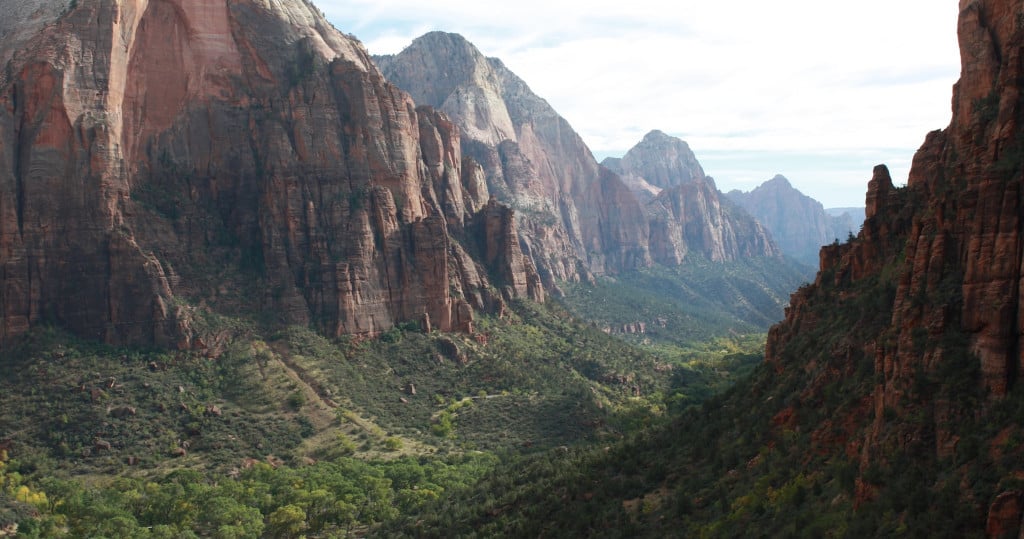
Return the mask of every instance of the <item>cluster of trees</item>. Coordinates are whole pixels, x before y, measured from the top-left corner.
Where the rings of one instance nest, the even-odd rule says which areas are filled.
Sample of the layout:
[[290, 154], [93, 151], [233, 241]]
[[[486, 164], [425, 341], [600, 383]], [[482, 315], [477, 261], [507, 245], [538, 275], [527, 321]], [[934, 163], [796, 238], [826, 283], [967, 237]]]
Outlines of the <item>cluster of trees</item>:
[[[0, 465], [0, 537], [14, 524], [23, 537], [337, 537], [363, 534], [382, 526], [393, 535], [446, 534], [454, 519], [472, 524], [471, 512], [487, 507], [485, 529], [494, 534], [528, 532], [528, 521], [546, 522], [547, 510], [563, 502], [567, 489], [542, 489], [570, 477], [584, 485], [588, 478], [576, 463], [618, 455], [635, 470], [641, 470], [640, 452], [622, 453], [614, 440], [666, 421], [668, 411], [693, 405], [733, 380], [734, 366], [759, 364], [761, 336], [725, 337], [687, 348], [638, 346], [582, 322], [558, 304], [516, 303], [501, 317], [481, 316], [474, 336], [425, 333], [412, 326], [398, 327], [376, 341], [330, 340], [303, 328], [291, 328], [263, 338], [250, 327], [215, 360], [198, 354], [116, 349], [75, 340], [57, 331], [38, 332], [0, 366], [0, 391], [6, 392], [0, 425], [33, 425], [19, 431], [15, 458]], [[644, 495], [648, 482], [632, 478], [591, 489], [588, 515], [598, 518], [602, 502], [615, 509], [596, 523], [628, 531], [635, 522], [620, 502]], [[509, 509], [536, 499], [544, 509], [524, 519]], [[339, 407], [334, 422], [321, 411], [328, 401]], [[250, 466], [235, 470], [243, 456], [255, 457]], [[648, 500], [639, 504], [648, 513], [660, 506]], [[526, 484], [543, 488], [522, 498]], [[304, 466], [302, 454], [321, 459]], [[584, 534], [594, 523], [590, 522], [575, 529]], [[601, 447], [586, 449], [596, 439]]]
[[16, 474], [6, 474], [0, 517], [16, 525], [20, 537], [138, 537], [181, 538], [195, 537], [234, 538], [270, 537], [347, 537], [403, 514], [415, 514], [429, 502], [473, 484], [495, 465], [496, 457], [478, 454], [457, 457], [421, 459], [407, 458], [369, 462], [347, 458], [300, 467], [275, 467], [262, 462], [226, 475], [209, 476], [188, 468], [150, 479], [120, 477], [100, 486], [88, 486], [77, 480], [43, 479], [37, 489], [20, 484]]

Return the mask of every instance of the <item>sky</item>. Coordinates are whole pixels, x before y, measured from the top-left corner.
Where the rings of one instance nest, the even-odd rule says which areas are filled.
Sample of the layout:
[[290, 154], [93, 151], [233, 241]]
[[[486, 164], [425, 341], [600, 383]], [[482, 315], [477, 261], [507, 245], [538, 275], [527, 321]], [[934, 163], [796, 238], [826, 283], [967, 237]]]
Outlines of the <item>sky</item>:
[[571, 123], [598, 159], [622, 155], [654, 128], [685, 140], [721, 190], [749, 190], [780, 173], [798, 189], [829, 207], [863, 206], [866, 186], [875, 164], [887, 163], [897, 185], [906, 181], [912, 156], [929, 131], [946, 127], [950, 120], [952, 87], [960, 73], [956, 34], [957, 0], [862, 0], [858, 2], [824, 2], [820, 0], [651, 0], [611, 1], [523, 0], [496, 2], [481, 0], [314, 0], [336, 27], [359, 38], [373, 54], [395, 54], [427, 31], [440, 30], [462, 34], [486, 55], [499, 58]]

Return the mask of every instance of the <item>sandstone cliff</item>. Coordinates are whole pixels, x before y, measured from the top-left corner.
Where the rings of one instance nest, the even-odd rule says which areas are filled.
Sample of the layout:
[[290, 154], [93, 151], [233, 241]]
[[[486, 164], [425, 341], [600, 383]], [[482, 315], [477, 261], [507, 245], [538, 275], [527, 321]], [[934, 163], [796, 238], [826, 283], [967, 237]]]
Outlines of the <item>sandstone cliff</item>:
[[[421, 107], [383, 78], [360, 43], [335, 29], [305, 1], [241, 1], [51, 0], [18, 4], [0, 28], [0, 59], [5, 65], [0, 84], [0, 339], [21, 334], [34, 324], [50, 321], [106, 342], [203, 347], [195, 312], [206, 309], [230, 313], [273, 313], [281, 323], [312, 323], [328, 334], [375, 334], [402, 320], [424, 320], [441, 329], [469, 328], [472, 303], [480, 309], [501, 299], [491, 292], [490, 273], [507, 282], [506, 294], [542, 298], [530, 261], [521, 259], [512, 218], [488, 219], [488, 194], [479, 165], [463, 162], [458, 128], [442, 114]], [[471, 254], [499, 252], [488, 267], [473, 260]]]
[[621, 158], [608, 158], [601, 163], [620, 175], [638, 177], [648, 184], [663, 189], [672, 187], [705, 179], [705, 174], [698, 160], [686, 142], [676, 137], [670, 136], [659, 130], [653, 130], [644, 136], [642, 140]]
[[[947, 129], [930, 133], [915, 157], [907, 187], [895, 188], [885, 167], [877, 167], [868, 186], [866, 218], [861, 234], [851, 242], [822, 249], [818, 282], [794, 295], [785, 321], [771, 330], [766, 359], [781, 373], [801, 371], [818, 374], [803, 395], [810, 399], [867, 361], [874, 374], [862, 407], [851, 411], [850, 424], [862, 426], [844, 450], [857, 456], [863, 476], [858, 480], [857, 503], [867, 503], [886, 490], [884, 477], [865, 473], [907, 454], [920, 462], [969, 463], [991, 467], [1002, 488], [1010, 488], [1022, 473], [1019, 447], [998, 441], [1019, 434], [1019, 424], [1008, 422], [1003, 400], [1016, 398], [1024, 371], [1022, 292], [1024, 141], [1024, 117], [1020, 97], [1023, 5], [1007, 0], [961, 0], [958, 33], [961, 47], [962, 77], [954, 88], [952, 121]], [[994, 500], [986, 496], [995, 483], [977, 482], [964, 475], [959, 492], [965, 504], [989, 511], [989, 522], [1013, 521], [1013, 529], [989, 532], [1017, 536], [1022, 510], [997, 502], [1017, 495], [1005, 492]], [[860, 306], [865, 322], [852, 327], [824, 314], [830, 302]], [[820, 335], [831, 345], [811, 361], [797, 354], [806, 335]], [[948, 470], [951, 484], [968, 472], [966, 465]]]
[[487, 58], [461, 36], [434, 31], [419, 38], [399, 54], [375, 58], [387, 78], [410, 93], [417, 101], [445, 111], [465, 133], [464, 155], [483, 166], [491, 194], [522, 212], [521, 239], [549, 288], [558, 280], [573, 280], [645, 267], [654, 262], [672, 265], [680, 264], [691, 251], [720, 262], [743, 256], [777, 256], [777, 251], [765, 231], [737, 207], [724, 209], [718, 193], [685, 142], [654, 130], [622, 159], [607, 160], [602, 168], [570, 125], [497, 59]]
[[767, 230], [743, 210], [722, 197], [711, 179], [707, 178], [664, 190], [645, 206], [651, 218], [651, 250], [653, 258], [660, 263], [670, 265], [680, 264], [689, 252], [697, 253], [709, 260], [716, 262], [732, 261], [741, 258], [782, 256]]
[[660, 131], [651, 131], [621, 159], [605, 159], [605, 166], [621, 175], [637, 197], [645, 201], [644, 208], [650, 220], [650, 250], [653, 259], [660, 264], [675, 265], [682, 263], [688, 253], [693, 252], [711, 261], [720, 262], [752, 257], [776, 257], [781, 255], [768, 231], [742, 208], [734, 204], [718, 190], [712, 178], [706, 176], [696, 157], [685, 142]]
[[811, 266], [818, 266], [818, 252], [822, 246], [837, 241], [845, 241], [851, 233], [856, 233], [861, 223], [854, 223], [852, 217], [848, 212], [835, 216], [830, 215], [819, 202], [795, 189], [784, 176], [778, 175], [749, 192], [734, 190], [725, 194], [728, 198], [745, 209], [769, 230], [783, 253]]
[[430, 105], [448, 114], [463, 132], [463, 153], [483, 167], [491, 194], [521, 212], [521, 238], [549, 287], [557, 280], [576, 280], [599, 274], [643, 267], [651, 263], [647, 243], [648, 229], [642, 208], [618, 176], [602, 169], [573, 128], [499, 60], [485, 57], [460, 35], [433, 32], [420, 37], [398, 55], [374, 58], [388, 79], [411, 94], [418, 103]]

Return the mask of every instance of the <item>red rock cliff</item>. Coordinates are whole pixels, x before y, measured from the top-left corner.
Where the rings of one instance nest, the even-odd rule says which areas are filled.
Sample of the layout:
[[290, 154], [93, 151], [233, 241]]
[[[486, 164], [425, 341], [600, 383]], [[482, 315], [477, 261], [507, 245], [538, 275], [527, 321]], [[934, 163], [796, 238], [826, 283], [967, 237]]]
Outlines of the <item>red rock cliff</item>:
[[[435, 328], [448, 329], [469, 326], [467, 302], [450, 291], [488, 288], [487, 271], [511, 273], [514, 282], [532, 282], [526, 266], [488, 268], [466, 259], [459, 243], [463, 225], [483, 208], [487, 196], [475, 164], [463, 170], [458, 129], [441, 114], [416, 108], [409, 97], [385, 81], [360, 43], [332, 28], [311, 5], [301, 1], [83, 0], [64, 11], [55, 7], [25, 15], [26, 27], [14, 33], [3, 28], [0, 59], [8, 65], [0, 80], [0, 338], [14, 337], [39, 322], [55, 322], [108, 342], [197, 346], [191, 313], [201, 305], [231, 313], [273, 312], [284, 323], [314, 323], [328, 334], [379, 332], [402, 320], [429, 318]], [[519, 245], [505, 243], [497, 247], [512, 253]], [[483, 241], [507, 241], [503, 235]]]
[[[963, 457], [956, 425], [982, 416], [1022, 380], [1024, 358], [1020, 341], [1024, 323], [1021, 300], [1024, 252], [1021, 231], [1024, 226], [1024, 120], [1021, 97], [1024, 4], [1007, 0], [962, 0], [958, 31], [962, 61], [962, 77], [954, 88], [952, 121], [947, 129], [930, 133], [915, 157], [907, 188], [895, 188], [885, 167], [877, 167], [867, 192], [867, 219], [860, 235], [848, 244], [823, 248], [818, 282], [794, 295], [785, 321], [771, 330], [766, 359], [780, 372], [790, 369], [813, 369], [786, 351], [801, 336], [832, 323], [821, 316], [819, 307], [830, 301], [846, 301], [858, 295], [874, 294], [892, 318], [869, 339], [854, 343], [838, 334], [829, 353], [834, 357], [866, 355], [874, 364], [875, 379], [862, 440], [854, 444], [864, 469], [897, 449], [935, 458]], [[871, 499], [874, 486], [863, 481], [858, 496], [860, 501]], [[986, 402], [967, 406], [973, 392], [984, 396]], [[877, 283], [892, 282], [893, 292], [889, 297]], [[1020, 510], [1015, 506], [1011, 520], [1020, 523]], [[949, 378], [950, 367], [959, 365], [956, 378]], [[925, 422], [898, 420], [910, 417], [926, 418]], [[975, 368], [980, 374], [975, 378], [967, 376]]]

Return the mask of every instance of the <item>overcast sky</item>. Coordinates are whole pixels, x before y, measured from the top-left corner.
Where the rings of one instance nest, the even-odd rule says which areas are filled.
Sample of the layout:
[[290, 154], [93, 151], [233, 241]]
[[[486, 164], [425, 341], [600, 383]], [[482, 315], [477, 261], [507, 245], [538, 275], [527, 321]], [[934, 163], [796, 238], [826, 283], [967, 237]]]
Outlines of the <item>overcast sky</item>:
[[956, 38], [957, 0], [862, 0], [858, 2], [824, 2], [820, 0], [682, 0], [671, 3], [660, 0], [605, 1], [527, 0], [496, 2], [481, 0], [314, 0], [338, 29], [358, 36], [373, 54], [397, 53], [418, 36], [435, 29], [463, 34], [487, 55], [500, 58], [574, 126], [597, 157], [620, 156], [654, 128], [686, 140], [721, 190], [748, 190], [781, 173], [803, 192], [821, 201], [826, 207], [863, 206], [866, 184], [876, 163], [888, 164], [897, 183], [905, 183], [911, 157], [929, 131], [949, 125], [951, 87], [960, 74]]

